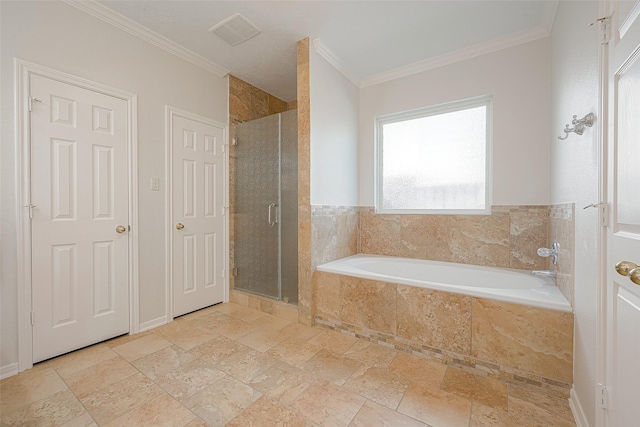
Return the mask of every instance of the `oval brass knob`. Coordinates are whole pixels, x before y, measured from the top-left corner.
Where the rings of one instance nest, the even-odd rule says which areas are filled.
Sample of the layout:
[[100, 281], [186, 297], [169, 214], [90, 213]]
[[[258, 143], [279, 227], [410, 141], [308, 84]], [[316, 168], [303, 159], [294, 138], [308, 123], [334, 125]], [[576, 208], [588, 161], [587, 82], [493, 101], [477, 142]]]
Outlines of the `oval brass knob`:
[[176, 229], [180, 230], [184, 229], [184, 225], [182, 223], [178, 223], [177, 225], [176, 223]]
[[635, 269], [639, 266], [634, 263], [629, 261], [619, 261], [615, 266], [615, 268], [618, 274], [625, 276], [629, 276], [631, 270]]
[[126, 228], [124, 226], [120, 225], [116, 227], [116, 232], [120, 234], [125, 232], [126, 230]]
[[629, 272], [629, 277], [632, 282], [637, 285], [640, 285], [640, 268], [638, 267], [636, 267]]

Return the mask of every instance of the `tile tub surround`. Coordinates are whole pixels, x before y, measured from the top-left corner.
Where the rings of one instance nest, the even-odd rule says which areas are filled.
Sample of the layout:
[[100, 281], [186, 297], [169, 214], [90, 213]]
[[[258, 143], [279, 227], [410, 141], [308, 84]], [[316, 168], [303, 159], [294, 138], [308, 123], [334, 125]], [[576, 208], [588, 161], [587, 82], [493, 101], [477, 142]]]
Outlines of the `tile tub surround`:
[[553, 205], [550, 207], [549, 222], [549, 242], [557, 241], [560, 247], [558, 264], [554, 267], [550, 260], [547, 260], [547, 269], [555, 268], [557, 270], [556, 283], [558, 287], [573, 307], [574, 303], [574, 277], [573, 272], [574, 268], [575, 216], [575, 204], [571, 203]]
[[359, 215], [359, 208], [352, 206], [339, 206], [313, 205], [311, 208], [311, 213], [312, 251], [311, 252], [313, 268], [325, 263], [350, 256], [358, 253]]
[[376, 214], [373, 207], [360, 207], [360, 253], [395, 256], [489, 266], [530, 270], [547, 268], [547, 259], [539, 257], [536, 253], [537, 249], [548, 245], [549, 225], [549, 206], [493, 206], [491, 215], [418, 215]]
[[569, 313], [409, 286], [375, 281], [316, 271], [314, 275], [315, 319], [317, 324], [391, 347], [441, 361], [446, 364], [504, 381], [532, 387], [560, 397], [567, 397], [572, 381], [573, 339], [573, 314]]

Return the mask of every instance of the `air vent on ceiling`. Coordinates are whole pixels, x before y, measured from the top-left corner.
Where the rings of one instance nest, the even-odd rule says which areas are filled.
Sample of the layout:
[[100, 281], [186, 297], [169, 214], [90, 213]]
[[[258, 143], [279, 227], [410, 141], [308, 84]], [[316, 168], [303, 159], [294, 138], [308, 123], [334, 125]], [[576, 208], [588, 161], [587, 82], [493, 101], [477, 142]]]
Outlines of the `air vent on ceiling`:
[[210, 28], [209, 32], [213, 33], [232, 46], [235, 46], [259, 34], [261, 30], [244, 16], [240, 13], [236, 13]]

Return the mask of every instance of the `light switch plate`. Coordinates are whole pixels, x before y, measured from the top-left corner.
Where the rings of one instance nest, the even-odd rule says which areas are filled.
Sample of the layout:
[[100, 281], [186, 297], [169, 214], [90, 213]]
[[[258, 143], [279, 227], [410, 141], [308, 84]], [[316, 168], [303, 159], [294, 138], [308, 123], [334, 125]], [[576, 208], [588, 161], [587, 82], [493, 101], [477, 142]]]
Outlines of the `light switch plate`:
[[152, 177], [151, 180], [151, 184], [150, 186], [151, 190], [158, 191], [159, 191], [160, 184], [159, 179], [158, 177]]

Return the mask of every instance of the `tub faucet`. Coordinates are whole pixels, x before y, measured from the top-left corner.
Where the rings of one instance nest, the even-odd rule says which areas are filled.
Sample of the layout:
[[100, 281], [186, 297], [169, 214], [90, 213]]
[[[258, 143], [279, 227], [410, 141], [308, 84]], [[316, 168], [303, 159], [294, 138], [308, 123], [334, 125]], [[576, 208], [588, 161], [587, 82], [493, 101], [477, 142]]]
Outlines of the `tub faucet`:
[[557, 265], [558, 262], [558, 258], [559, 246], [558, 242], [554, 241], [552, 245], [552, 248], [540, 248], [537, 250], [537, 254], [542, 257], [551, 257], [553, 265]]
[[533, 270], [532, 272], [531, 270], [531, 275], [538, 276], [546, 277], [550, 277], [555, 278], [556, 276], [556, 271], [554, 270]]

